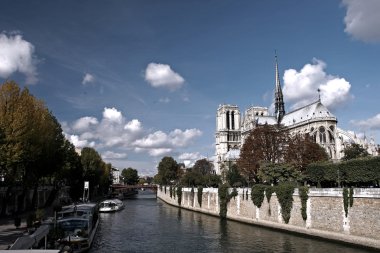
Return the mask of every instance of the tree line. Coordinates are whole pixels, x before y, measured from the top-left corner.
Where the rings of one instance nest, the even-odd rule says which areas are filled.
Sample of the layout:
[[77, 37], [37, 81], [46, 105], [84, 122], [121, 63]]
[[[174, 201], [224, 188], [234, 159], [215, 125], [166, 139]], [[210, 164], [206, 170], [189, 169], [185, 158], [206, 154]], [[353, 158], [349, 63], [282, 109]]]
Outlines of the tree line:
[[[52, 194], [56, 193], [61, 186], [70, 186], [70, 196], [77, 201], [82, 195], [84, 181], [90, 181], [90, 197], [106, 193], [111, 183], [112, 165], [103, 161], [100, 155], [95, 149], [88, 147], [83, 148], [79, 154], [75, 149], [74, 145], [65, 138], [60, 124], [42, 100], [38, 99], [31, 94], [27, 88], [22, 89], [13, 81], [7, 81], [0, 86], [0, 186], [7, 188], [5, 196], [2, 200], [1, 215], [5, 215], [6, 210], [11, 198], [12, 191], [17, 187], [22, 189], [22, 194], [18, 196], [17, 203], [20, 210], [29, 210], [35, 207], [38, 186], [42, 184], [52, 184], [56, 187]], [[31, 199], [27, 193], [33, 189], [33, 194]]]
[[180, 170], [185, 165], [177, 163], [172, 157], [164, 157], [158, 165], [158, 172], [154, 179], [156, 183], [165, 185], [198, 186], [209, 186], [216, 187], [222, 183], [226, 183], [231, 187], [250, 186], [257, 184], [277, 185], [286, 182], [290, 182], [294, 184], [306, 184], [327, 187], [337, 187], [343, 184], [361, 186], [366, 185], [379, 186], [380, 173], [379, 158], [370, 158], [366, 150], [358, 144], [348, 145], [344, 150], [343, 162], [335, 163], [329, 161], [329, 157], [324, 148], [315, 142], [310, 136], [301, 134], [291, 135], [283, 128], [266, 124], [257, 127], [250, 132], [240, 150], [240, 158], [235, 162], [221, 164], [221, 175], [215, 175], [213, 164], [205, 159], [198, 160], [191, 168]]

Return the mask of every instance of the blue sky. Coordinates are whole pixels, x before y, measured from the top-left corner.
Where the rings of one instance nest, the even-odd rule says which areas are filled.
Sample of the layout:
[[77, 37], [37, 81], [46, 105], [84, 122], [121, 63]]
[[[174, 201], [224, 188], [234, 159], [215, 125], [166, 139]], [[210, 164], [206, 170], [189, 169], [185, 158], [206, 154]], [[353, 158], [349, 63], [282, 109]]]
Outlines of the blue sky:
[[318, 99], [317, 88], [321, 89], [322, 102], [338, 117], [338, 127], [380, 140], [380, 109], [378, 99], [380, 92], [380, 29], [380, 0], [357, 1], [352, 0], [316, 1], [291, 0], [287, 1], [211, 0], [178, 1], [80, 0], [52, 1], [2, 0], [0, 12], [0, 80], [12, 79], [29, 88], [34, 95], [44, 101], [62, 125], [66, 136], [79, 148], [86, 146], [94, 147], [106, 160], [118, 168], [132, 167], [138, 169], [140, 175], [154, 175], [159, 161], [166, 155], [172, 156], [180, 163], [214, 155], [215, 116], [218, 105], [224, 103], [237, 104], [243, 112], [249, 105], [272, 106], [274, 84], [274, 49], [278, 51], [279, 65], [287, 111]]

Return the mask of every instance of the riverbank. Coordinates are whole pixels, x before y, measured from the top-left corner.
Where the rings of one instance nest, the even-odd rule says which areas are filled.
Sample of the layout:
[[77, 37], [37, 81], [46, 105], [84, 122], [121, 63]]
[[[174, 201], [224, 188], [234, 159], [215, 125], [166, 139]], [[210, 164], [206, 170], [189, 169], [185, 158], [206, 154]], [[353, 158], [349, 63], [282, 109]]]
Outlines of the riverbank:
[[[293, 196], [293, 206], [291, 211], [291, 215], [288, 225], [283, 220], [281, 214], [281, 207], [278, 202], [276, 195], [274, 194], [268, 203], [266, 199], [260, 208], [256, 207], [250, 199], [250, 189], [246, 188], [242, 189], [238, 189], [238, 195], [230, 200], [227, 206], [227, 219], [233, 220], [245, 223], [316, 237], [380, 250], [380, 189], [354, 189], [354, 202], [353, 206], [349, 208], [347, 218], [344, 210], [342, 189], [310, 189], [307, 204], [307, 219], [303, 220], [301, 213], [301, 201], [297, 189]], [[170, 193], [169, 187], [163, 187], [157, 191], [157, 197], [169, 204], [175, 206], [198, 212], [219, 216], [219, 202], [218, 189], [214, 188], [206, 188], [202, 190], [202, 199], [198, 201], [197, 189], [183, 188], [182, 192], [180, 206], [178, 203], [178, 196]]]

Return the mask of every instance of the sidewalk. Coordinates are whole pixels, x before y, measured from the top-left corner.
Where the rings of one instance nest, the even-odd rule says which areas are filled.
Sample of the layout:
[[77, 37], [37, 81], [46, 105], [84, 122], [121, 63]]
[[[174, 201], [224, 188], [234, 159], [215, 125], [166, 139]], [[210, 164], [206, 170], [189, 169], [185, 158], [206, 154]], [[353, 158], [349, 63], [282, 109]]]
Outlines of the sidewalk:
[[23, 234], [26, 230], [26, 220], [22, 218], [21, 226], [17, 229], [14, 224], [14, 219], [10, 217], [11, 218], [4, 218], [0, 219], [0, 250], [4, 250], [8, 248], [8, 246], [14, 243], [17, 238], [23, 235]]

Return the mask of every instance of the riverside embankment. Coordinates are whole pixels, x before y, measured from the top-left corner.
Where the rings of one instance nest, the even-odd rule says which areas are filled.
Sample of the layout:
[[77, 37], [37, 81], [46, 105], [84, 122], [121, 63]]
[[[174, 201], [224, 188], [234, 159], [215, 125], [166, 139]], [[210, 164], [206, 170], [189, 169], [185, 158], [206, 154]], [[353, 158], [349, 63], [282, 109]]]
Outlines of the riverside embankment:
[[[317, 237], [373, 248], [380, 249], [380, 189], [374, 188], [358, 188], [353, 190], [353, 203], [352, 207], [348, 207], [347, 217], [344, 210], [343, 193], [343, 189], [339, 188], [323, 189], [310, 189], [308, 195], [308, 199], [306, 203], [306, 209], [307, 219], [304, 220], [301, 213], [301, 200], [296, 188], [293, 195], [293, 203], [288, 224], [285, 224], [281, 214], [281, 207], [274, 192], [269, 202], [265, 198], [260, 208], [256, 207], [251, 200], [251, 190], [247, 188], [239, 188], [238, 195], [230, 199], [227, 205], [227, 218], [233, 220], [256, 225], [298, 233], [310, 236]], [[180, 204], [178, 202], [179, 195], [171, 193], [169, 187], [162, 186], [158, 189], [157, 197], [171, 205], [211, 215], [219, 216], [220, 202], [217, 188], [206, 188], [202, 189], [202, 194], [201, 201], [198, 201], [197, 189], [186, 188], [182, 188]]]

